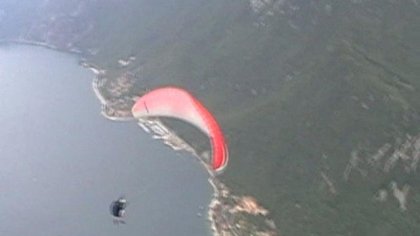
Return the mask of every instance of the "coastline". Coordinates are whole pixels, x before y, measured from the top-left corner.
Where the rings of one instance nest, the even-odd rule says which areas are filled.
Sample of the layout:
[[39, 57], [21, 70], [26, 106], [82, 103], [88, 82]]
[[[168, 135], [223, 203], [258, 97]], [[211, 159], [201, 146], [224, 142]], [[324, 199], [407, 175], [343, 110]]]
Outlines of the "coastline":
[[212, 171], [210, 167], [203, 159], [194, 149], [193, 147], [177, 136], [175, 132], [166, 127], [160, 120], [156, 119], [154, 120], [138, 120], [139, 125], [145, 132], [153, 134], [152, 138], [162, 140], [165, 144], [169, 146], [176, 151], [182, 150], [188, 152], [198, 159], [202, 165], [209, 175], [208, 181], [211, 186], [213, 190], [212, 197], [208, 206], [207, 219], [210, 223], [210, 227], [213, 236], [221, 236], [217, 229], [216, 222], [213, 217], [215, 214], [214, 208], [219, 202], [220, 191], [218, 186], [214, 172]]
[[75, 48], [69, 48], [67, 49], [58, 47], [45, 42], [35, 41], [28, 40], [22, 39], [2, 39], [4, 40], [0, 40], [0, 44], [17, 44], [34, 46], [41, 47], [61, 52], [68, 53], [80, 56], [85, 54], [79, 49]]
[[[107, 119], [114, 121], [138, 121], [139, 126], [148, 133], [152, 134], [154, 139], [161, 139], [163, 143], [178, 151], [182, 150], [190, 153], [198, 159], [209, 175], [208, 181], [213, 189], [213, 194], [208, 206], [207, 219], [210, 223], [210, 229], [213, 236], [247, 235], [250, 229], [258, 235], [273, 236], [278, 235], [276, 226], [269, 216], [268, 211], [259, 205], [255, 198], [247, 196], [236, 196], [230, 193], [229, 188], [222, 183], [217, 177], [217, 173], [215, 173], [205, 161], [206, 157], [202, 154], [198, 154], [194, 148], [181, 138], [172, 130], [167, 127], [158, 119], [152, 120], [138, 120], [131, 116], [124, 115], [116, 116], [120, 114], [114, 112], [110, 112], [109, 102], [100, 91], [101, 85], [101, 79], [107, 72], [98, 66], [80, 59], [79, 64], [83, 67], [92, 71], [95, 76], [92, 81], [92, 88], [94, 93], [101, 105], [101, 110], [100, 114]], [[19, 44], [37, 46], [61, 52], [70, 53], [80, 56], [84, 55], [82, 51], [76, 48], [68, 49], [63, 49], [47, 43], [27, 40], [17, 39], [19, 40], [0, 40], [0, 44]], [[244, 220], [247, 216], [258, 217], [262, 217], [267, 224], [261, 227], [254, 224], [252, 219]]]
[[[185, 142], [181, 141], [182, 139], [177, 136], [160, 122], [159, 121], [150, 123], [150, 122], [139, 123], [139, 126], [148, 133], [150, 133], [149, 129], [151, 124], [158, 125], [154, 127], [156, 129], [151, 128], [156, 134], [152, 137], [155, 139], [162, 139], [166, 145], [171, 146], [175, 151], [184, 150], [193, 154], [202, 164], [202, 165], [209, 174], [208, 182], [209, 182], [213, 189], [213, 194], [208, 209], [208, 217], [211, 227], [212, 235], [217, 236], [221, 236], [217, 232], [215, 223], [211, 216], [214, 214], [211, 206], [215, 204], [219, 195], [219, 191], [214, 181], [214, 175], [208, 165], [206, 165], [202, 158], [200, 158], [193, 148]], [[113, 121], [135, 121], [135, 117], [118, 117], [107, 114], [106, 110], [107, 104], [107, 100], [101, 93], [99, 88], [100, 76], [105, 75], [106, 71], [95, 65], [82, 60], [80, 60], [79, 65], [93, 72], [95, 76], [92, 81], [92, 89], [96, 97], [99, 101], [101, 105], [101, 110], [100, 114], [107, 119]], [[33, 41], [21, 39], [15, 39], [13, 40], [0, 40], [0, 44], [6, 44], [27, 45], [46, 48], [51, 50], [78, 55], [78, 56], [83, 55], [82, 51], [77, 49], [70, 49], [68, 50], [59, 48], [53, 45], [43, 42]], [[160, 130], [165, 131], [159, 135], [155, 132], [160, 129]], [[178, 144], [174, 144], [171, 140], [177, 140]], [[182, 143], [181, 147], [177, 146]], [[167, 132], [166, 137], [164, 132]]]
[[[211, 167], [206, 161], [205, 153], [199, 155], [192, 146], [182, 139], [172, 130], [167, 127], [158, 119], [153, 119], [143, 120], [139, 119], [137, 124], [155, 139], [161, 140], [175, 151], [185, 151], [193, 155], [202, 165], [209, 175], [208, 181], [213, 189], [213, 193], [208, 206], [207, 219], [210, 223], [210, 228], [213, 236], [247, 235], [250, 230], [255, 231], [256, 235], [267, 236], [278, 236], [278, 231], [276, 225], [269, 215], [269, 211], [258, 204], [255, 198], [248, 196], [237, 196], [232, 194], [229, 188], [222, 183], [217, 177], [217, 173], [214, 172]], [[248, 218], [249, 216], [256, 217], [260, 217], [265, 225], [256, 225]], [[249, 220], [247, 223], [245, 219]]]
[[91, 66], [86, 68], [90, 69], [96, 76], [92, 82], [92, 88], [94, 92], [95, 95], [101, 104], [101, 115], [108, 119], [112, 121], [133, 121], [136, 119], [133, 117], [122, 117], [112, 116], [107, 113], [107, 101], [104, 96], [100, 93], [99, 86], [99, 75], [101, 75], [101, 70], [99, 70], [91, 65]]
[[[207, 219], [210, 223], [210, 229], [213, 236], [221, 236], [217, 229], [217, 225], [214, 217], [216, 213], [213, 209], [220, 203], [219, 199], [220, 193], [216, 180], [215, 174], [211, 169], [191, 146], [183, 140], [161, 122], [157, 119], [155, 120], [137, 120], [139, 126], [147, 133], [153, 133], [152, 138], [162, 140], [164, 144], [170, 146], [173, 150], [178, 151], [182, 150], [188, 152], [198, 159], [206, 171], [209, 175], [208, 181], [212, 188], [213, 192], [210, 202], [207, 208]], [[134, 117], [117, 117], [108, 115], [106, 111], [107, 101], [101, 93], [99, 88], [100, 76], [104, 75], [105, 71], [94, 65], [84, 62], [79, 63], [84, 67], [92, 71], [95, 75], [95, 77], [92, 81], [92, 88], [95, 95], [101, 104], [101, 115], [110, 120], [115, 121], [131, 121], [136, 120]]]

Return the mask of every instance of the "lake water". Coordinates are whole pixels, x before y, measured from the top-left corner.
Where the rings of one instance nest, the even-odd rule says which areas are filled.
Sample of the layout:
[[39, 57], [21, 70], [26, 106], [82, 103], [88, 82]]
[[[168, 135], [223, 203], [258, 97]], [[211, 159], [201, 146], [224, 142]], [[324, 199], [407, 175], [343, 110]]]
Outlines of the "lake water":
[[[0, 45], [0, 52], [0, 200], [0, 235], [62, 236], [105, 235], [175, 235], [190, 236], [209, 235], [209, 224], [205, 218], [212, 191], [207, 181], [207, 173], [193, 157], [175, 152], [150, 137], [133, 122], [111, 122], [100, 115], [100, 105], [92, 90], [91, 83], [94, 76], [90, 71], [79, 66], [74, 56], [32, 46]], [[124, 194], [129, 201], [125, 225], [114, 225], [109, 212], [110, 202]], [[197, 213], [204, 214], [200, 218]]]

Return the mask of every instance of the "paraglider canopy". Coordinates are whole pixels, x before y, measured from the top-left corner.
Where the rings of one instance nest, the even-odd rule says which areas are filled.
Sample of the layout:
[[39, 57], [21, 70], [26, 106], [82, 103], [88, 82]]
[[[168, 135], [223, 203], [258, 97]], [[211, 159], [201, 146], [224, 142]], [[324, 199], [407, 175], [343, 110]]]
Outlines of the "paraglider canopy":
[[183, 89], [175, 87], [162, 87], [148, 92], [138, 99], [132, 109], [133, 116], [139, 119], [151, 117], [169, 117], [183, 120], [197, 127], [209, 137], [212, 148], [212, 154], [211, 167], [216, 172], [220, 172], [226, 167], [228, 160], [228, 151], [222, 130], [215, 118], [203, 104], [190, 93]]

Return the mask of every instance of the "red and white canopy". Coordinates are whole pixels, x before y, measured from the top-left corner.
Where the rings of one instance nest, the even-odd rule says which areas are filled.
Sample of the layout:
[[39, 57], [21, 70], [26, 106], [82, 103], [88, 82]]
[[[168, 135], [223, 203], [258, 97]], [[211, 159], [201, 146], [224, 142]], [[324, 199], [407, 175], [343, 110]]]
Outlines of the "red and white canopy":
[[212, 148], [212, 162], [211, 164], [214, 171], [218, 172], [222, 170], [226, 167], [228, 160], [228, 152], [227, 147], [223, 133], [219, 125], [214, 116], [210, 113], [206, 107], [191, 94], [183, 89], [174, 87], [162, 87], [148, 92], [138, 99], [132, 109], [133, 116], [136, 118], [159, 117], [170, 117], [183, 120], [194, 125], [204, 132], [209, 137]]

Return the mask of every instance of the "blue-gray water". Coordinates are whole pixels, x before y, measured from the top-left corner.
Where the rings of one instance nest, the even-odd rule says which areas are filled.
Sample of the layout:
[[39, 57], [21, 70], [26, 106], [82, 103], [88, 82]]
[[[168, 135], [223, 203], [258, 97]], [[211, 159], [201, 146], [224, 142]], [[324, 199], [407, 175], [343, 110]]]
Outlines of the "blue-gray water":
[[[118, 123], [107, 120], [99, 114], [100, 105], [91, 89], [93, 74], [77, 65], [77, 59], [72, 56], [45, 49], [28, 46], [10, 46], [1, 45], [0, 50], [0, 222], [0, 235], [16, 236], [27, 235], [37, 236], [126, 235], [175, 235], [190, 236], [209, 235], [209, 224], [204, 217], [198, 217], [197, 212], [206, 215], [206, 207], [209, 203], [212, 191], [207, 181], [207, 174], [197, 161], [189, 155], [176, 153], [147, 135], [133, 122]], [[114, 225], [109, 212], [109, 206], [112, 200], [120, 196], [123, 193], [129, 200], [125, 225]]]

